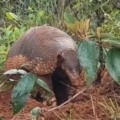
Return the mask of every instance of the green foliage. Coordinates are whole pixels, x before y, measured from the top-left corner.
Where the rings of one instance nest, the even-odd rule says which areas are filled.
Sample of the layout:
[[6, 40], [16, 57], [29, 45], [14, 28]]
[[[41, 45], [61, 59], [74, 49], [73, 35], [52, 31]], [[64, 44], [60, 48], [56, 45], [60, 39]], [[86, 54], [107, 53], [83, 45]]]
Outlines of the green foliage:
[[[24, 73], [19, 70], [18, 71], [19, 73], [19, 71], [24, 74], [21, 76], [23, 76], [19, 81], [16, 86], [14, 86], [12, 93], [12, 100], [13, 110], [14, 114], [18, 113], [25, 105], [27, 101], [31, 91], [33, 90], [33, 87], [36, 87], [36, 84], [40, 85], [38, 86], [44, 89], [46, 93], [47, 93], [45, 97], [47, 98], [51, 97], [52, 94], [51, 91], [48, 86], [45, 82], [37, 78], [38, 77], [31, 73], [26, 73], [26, 74]], [[16, 69], [12, 69], [14, 70], [10, 70], [6, 72], [4, 73], [6, 74], [18, 74], [16, 73], [17, 71]], [[6, 87], [6, 84], [5, 85]], [[38, 90], [37, 91], [38, 93]]]
[[[59, 7], [60, 3], [58, 6], [58, 1], [56, 0], [33, 0], [35, 1], [27, 0], [28, 1], [24, 0], [12, 1], [7, 1], [7, 2], [3, 0], [0, 3], [0, 7], [5, 9], [1, 9], [1, 19], [2, 17], [4, 21], [8, 21], [8, 18], [11, 18], [9, 19], [10, 24], [12, 23], [13, 25], [13, 21], [10, 21], [14, 18], [12, 17], [17, 18], [15, 17], [19, 18], [19, 20], [20, 24], [24, 25], [28, 28], [32, 26], [40, 25], [48, 23], [53, 24], [53, 20], [56, 25], [57, 25], [57, 23], [59, 24], [61, 17], [61, 13], [59, 14], [57, 14], [61, 11], [58, 9], [62, 7]], [[7, 18], [6, 20], [6, 16], [7, 14]]]
[[86, 73], [87, 81], [87, 85], [91, 85], [91, 84], [94, 80], [95, 79], [98, 67], [99, 53], [99, 48], [96, 43], [97, 42], [91, 41], [83, 41], [85, 42], [81, 42], [78, 48], [79, 57], [81, 65], [82, 65]]
[[[37, 79], [36, 83], [37, 85], [45, 90], [44, 95], [44, 99], [48, 99], [51, 98], [52, 94], [53, 94], [49, 87], [43, 80], [39, 79]], [[33, 94], [34, 96], [34, 92], [37, 93], [36, 90], [35, 92], [33, 88]], [[36, 88], [37, 91], [39, 88]], [[35, 87], [36, 87], [36, 86], [35, 85]]]
[[41, 80], [42, 79], [37, 79], [36, 83], [47, 91], [47, 92], [51, 92], [51, 91], [46, 83]]
[[17, 40], [15, 39], [18, 39], [26, 30], [26, 28], [21, 26], [21, 28], [15, 27], [14, 27], [11, 25], [5, 28], [2, 28], [0, 29], [2, 36], [0, 39], [0, 44], [6, 45], [9, 46], [15, 41]]
[[38, 26], [43, 24], [47, 24], [48, 22], [48, 17], [45, 12], [44, 10], [42, 11], [30, 11], [27, 19], [28, 19], [26, 22], [26, 19], [22, 24], [22, 18], [20, 21], [22, 25], [23, 23], [25, 27], [26, 25], [26, 28], [30, 28], [32, 26]]
[[[0, 5], [0, 26], [4, 27], [0, 31], [0, 45], [3, 41], [2, 45], [0, 49], [0, 56], [1, 54], [0, 62], [0, 69], [2, 69], [4, 61], [5, 61], [6, 53], [13, 42], [28, 29], [32, 26], [35, 26], [44, 24], [48, 24], [54, 26], [61, 27], [59, 28], [64, 28], [64, 22], [63, 15], [64, 11], [66, 11], [64, 15], [66, 20], [75, 21], [76, 17], [79, 20], [82, 19], [90, 18], [92, 22], [91, 26], [96, 27], [98, 22], [100, 21], [100, 16], [101, 16], [105, 17], [105, 21], [103, 25], [102, 23], [102, 28], [103, 32], [107, 32], [112, 33], [116, 36], [120, 35], [119, 31], [120, 27], [120, 15], [118, 10], [116, 9], [113, 10], [113, 6], [117, 5], [117, 2], [112, 0], [107, 2], [101, 1], [96, 2], [95, 0], [85, 0], [87, 1], [81, 0], [82, 1], [77, 0], [73, 0], [69, 1], [65, 0], [66, 1], [60, 0], [62, 1], [54, 0], [33, 0], [35, 1], [27, 0], [19, 0], [15, 1], [11, 0], [9, 1], [1, 0]], [[16, 28], [19, 29], [19, 35], [15, 34]], [[78, 22], [74, 27], [74, 31], [76, 28], [76, 26], [80, 26]], [[75, 15], [74, 19], [70, 14]], [[13, 26], [9, 29], [7, 28], [12, 25]], [[106, 13], [110, 13], [109, 15]], [[65, 22], [68, 23], [68, 22], [69, 21]]]
[[80, 0], [82, 1], [78, 0], [74, 0], [73, 2], [66, 7], [66, 9], [69, 13], [73, 13], [76, 17], [76, 18], [81, 19], [87, 19], [89, 15], [89, 17], [95, 17], [94, 13], [96, 9], [98, 9], [100, 7], [100, 3], [98, 2], [93, 1], [95, 0]]
[[0, 35], [1, 33], [0, 40], [0, 71], [3, 67], [4, 62], [6, 58], [6, 54], [7, 55], [9, 49], [10, 49], [12, 43], [18, 39], [18, 37], [20, 37], [26, 30], [26, 28], [21, 26], [21, 28], [15, 27], [14, 27], [11, 25], [7, 26], [9, 27], [4, 28], [0, 28]]
[[79, 21], [77, 21], [74, 17], [73, 15], [72, 17], [72, 15], [65, 12], [64, 16], [66, 25], [68, 29], [68, 30], [72, 31], [75, 35], [79, 37], [80, 40], [88, 39], [88, 35], [90, 38], [89, 33], [90, 35], [90, 19], [83, 20], [83, 19]]
[[30, 93], [33, 88], [34, 85], [36, 80], [37, 80], [37, 77], [31, 73], [30, 73], [28, 74], [27, 74], [21, 78], [17, 85], [13, 88], [12, 95], [12, 100], [13, 110], [14, 114], [18, 113], [24, 106], [26, 103]]
[[50, 24], [54, 26], [61, 26], [62, 23], [60, 22], [61, 18], [62, 8], [60, 7], [60, 3], [58, 6], [58, 1], [56, 0], [37, 0], [33, 1], [29, 0], [22, 0], [14, 1], [10, 0], [10, 1], [1, 0], [0, 3], [0, 46], [1, 44], [0, 49], [0, 71], [3, 67], [3, 65], [8, 51], [11, 46], [11, 44], [15, 41], [28, 29], [33, 26], [38, 26], [44, 24]]
[[107, 53], [106, 60], [106, 64], [108, 71], [114, 80], [119, 84], [120, 84], [120, 49], [112, 48], [114, 49], [112, 49]]
[[[111, 52], [111, 48], [120, 48], [120, 34], [114, 34], [115, 30], [114, 28], [114, 33], [112, 30], [107, 33], [103, 32], [105, 30], [104, 27], [103, 28], [104, 24], [102, 27], [98, 27], [94, 28], [90, 25], [90, 23], [89, 19], [81, 20], [77, 20], [73, 22], [70, 23], [71, 18], [75, 18], [74, 17], [67, 14], [65, 14], [65, 20], [68, 30], [69, 30], [76, 35], [78, 39], [78, 43], [80, 42], [82, 42], [80, 44], [78, 48], [79, 57], [81, 64], [83, 67], [86, 73], [87, 80], [87, 84], [90, 85], [95, 79], [97, 71], [98, 61], [100, 62], [100, 69], [103, 69], [103, 64], [105, 64], [104, 55], [105, 57], [105, 52], [103, 52], [103, 50], [105, 51], [110, 50]], [[114, 80], [118, 82], [119, 80], [119, 76], [115, 77], [115, 73], [111, 74], [112, 73], [110, 69], [110, 67], [107, 67], [108, 71], [111, 72], [110, 74], [114, 79]], [[91, 43], [98, 44], [100, 47], [100, 49], [97, 49], [93, 44], [89, 44]], [[116, 25], [119, 30], [120, 26], [120, 25], [117, 23]], [[116, 72], [118, 71], [117, 66], [118, 65], [115, 65], [116, 69], [115, 67]], [[109, 20], [112, 20], [109, 15], [107, 14]], [[115, 64], [115, 59], [112, 64], [111, 62], [111, 65]], [[116, 56], [112, 55], [111, 56], [116, 58], [117, 54]], [[101, 8], [104, 13], [106, 12]], [[117, 58], [117, 62], [119, 63], [119, 61]], [[83, 42], [80, 41], [85, 41]], [[103, 7], [102, 5], [101, 7]], [[118, 27], [119, 25], [119, 29]], [[99, 53], [100, 51], [100, 55]], [[112, 70], [112, 67], [111, 68]]]
[[19, 19], [18, 16], [17, 17], [14, 13], [8, 12], [5, 13], [6, 15], [9, 20], [15, 20], [13, 19], [18, 20]]
[[[46, 24], [58, 27], [64, 29], [66, 24], [69, 31], [76, 36], [74, 37], [80, 40], [76, 41], [80, 44], [78, 48], [79, 56], [81, 62], [86, 72], [87, 78], [87, 84], [91, 84], [95, 79], [98, 68], [98, 61], [100, 62], [100, 66], [105, 63], [101, 63], [99, 58], [102, 58], [99, 53], [104, 52], [100, 50], [108, 51], [106, 60], [106, 65], [109, 72], [113, 79], [119, 83], [120, 83], [119, 76], [119, 50], [114, 48], [120, 48], [120, 12], [117, 8], [117, 0], [106, 0], [108, 1], [101, 0], [97, 1], [97, 0], [58, 0], [16, 0], [11, 0], [7, 1], [5, 0], [1, 0], [0, 3], [0, 70], [2, 70], [5, 59], [8, 52], [13, 42], [14, 42], [28, 29], [33, 26], [37, 26], [41, 25]], [[29, 74], [22, 78], [13, 91], [13, 107], [14, 113], [18, 113], [25, 104], [30, 92], [33, 87], [35, 82], [42, 87], [48, 92], [51, 92], [47, 85], [40, 80], [35, 80], [34, 75]], [[102, 30], [96, 28], [100, 25]], [[102, 57], [106, 54], [102, 53]], [[98, 47], [99, 46], [103, 49], [99, 49]], [[25, 84], [25, 82], [31, 85]], [[84, 40], [90, 40], [88, 41], [83, 41]], [[90, 20], [92, 21], [90, 25]], [[114, 67], [114, 71], [113, 68], [111, 68]], [[29, 77], [32, 76], [32, 78]]]
[[41, 108], [37, 107], [36, 107], [32, 109], [31, 112], [32, 116], [32, 120], [36, 120], [38, 115], [39, 115], [39, 114], [41, 110]]
[[120, 48], [120, 38], [118, 37], [111, 36], [109, 33], [106, 37], [104, 35], [103, 38], [105, 38], [100, 41], [105, 45], [108, 45], [109, 47]]
[[107, 33], [111, 33], [118, 37], [120, 36], [120, 11], [118, 10], [112, 10], [111, 14], [109, 14], [109, 17], [106, 17], [105, 21], [102, 25], [102, 31]]
[[76, 21], [76, 19], [70, 14], [66, 12], [64, 13], [64, 17], [67, 23], [70, 24], [74, 24]]

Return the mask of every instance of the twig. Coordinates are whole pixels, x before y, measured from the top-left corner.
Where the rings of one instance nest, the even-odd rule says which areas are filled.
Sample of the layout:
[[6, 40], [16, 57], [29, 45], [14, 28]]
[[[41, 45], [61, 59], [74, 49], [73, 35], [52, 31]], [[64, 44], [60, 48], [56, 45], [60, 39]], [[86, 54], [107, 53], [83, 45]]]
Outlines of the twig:
[[54, 112], [52, 113], [59, 118], [61, 120], [62, 120], [62, 118]]
[[95, 120], [99, 120], [97, 118], [96, 110], [96, 106], [94, 104], [92, 95], [90, 95], [91, 101], [92, 103], [93, 113], [95, 117]]
[[71, 98], [65, 102], [58, 106], [48, 110], [48, 111], [45, 113], [50, 112], [54, 110], [59, 109], [63, 106], [71, 101], [76, 98], [76, 97], [82, 93], [86, 90], [88, 89], [86, 87], [84, 88], [80, 91], [77, 93]]
[[104, 11], [103, 6], [107, 5], [107, 3], [111, 0], [107, 0], [106, 2], [101, 5], [101, 9], [104, 14], [108, 14]]
[[14, 115], [14, 117], [10, 120], [16, 120], [17, 117], [20, 116], [21, 112], [22, 114], [22, 109], [18, 114]]
[[60, 83], [70, 88], [71, 88], [71, 89], [76, 91], [76, 89], [65, 83], [61, 81], [59, 81]]

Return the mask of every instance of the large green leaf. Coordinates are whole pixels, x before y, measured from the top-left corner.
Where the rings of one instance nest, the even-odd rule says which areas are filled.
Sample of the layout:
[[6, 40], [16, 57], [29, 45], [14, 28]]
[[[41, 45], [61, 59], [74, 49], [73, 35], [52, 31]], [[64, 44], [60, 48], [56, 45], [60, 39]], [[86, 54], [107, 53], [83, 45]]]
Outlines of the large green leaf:
[[85, 41], [81, 42], [81, 43], [78, 48], [79, 59], [81, 64], [83, 67], [86, 73], [87, 81], [87, 85], [90, 85], [94, 80], [95, 79], [98, 67], [99, 53], [99, 48], [95, 42], [91, 41]]
[[120, 84], [120, 49], [114, 49], [116, 48], [112, 49], [107, 53], [106, 60], [106, 66], [108, 70], [108, 71], [113, 79], [119, 84]]
[[20, 79], [20, 80], [17, 85], [13, 88], [12, 95], [12, 99], [13, 111], [15, 114], [19, 112], [24, 106], [25, 105], [31, 91], [32, 90], [35, 83], [37, 79], [37, 78], [34, 74], [30, 73], [25, 75]]

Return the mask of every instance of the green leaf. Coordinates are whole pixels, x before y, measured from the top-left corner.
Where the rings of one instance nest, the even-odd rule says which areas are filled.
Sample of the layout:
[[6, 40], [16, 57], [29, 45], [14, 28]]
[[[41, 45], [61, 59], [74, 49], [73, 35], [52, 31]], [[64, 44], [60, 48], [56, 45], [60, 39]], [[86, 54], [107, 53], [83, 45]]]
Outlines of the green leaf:
[[45, 82], [40, 79], [37, 79], [36, 83], [41, 87], [45, 89], [46, 91], [51, 92], [50, 88], [49, 87]]
[[102, 44], [108, 44], [112, 47], [116, 48], [120, 48], [120, 39], [115, 38], [117, 39], [114, 38], [112, 39], [104, 39], [100, 40], [104, 43]]
[[104, 44], [108, 44], [112, 47], [113, 47], [117, 48], [115, 47], [120, 48], [120, 38], [116, 37], [108, 36], [110, 37], [107, 37], [101, 40], [103, 43]]
[[113, 79], [119, 84], [120, 84], [120, 49], [116, 49], [115, 48], [111, 49], [107, 54], [106, 59], [106, 66], [108, 71]]
[[25, 75], [19, 80], [19, 81], [17, 85], [13, 88], [12, 95], [12, 100], [13, 110], [14, 114], [18, 113], [24, 106], [26, 103], [30, 93], [33, 88], [34, 85], [36, 80], [37, 80], [37, 78], [34, 74], [30, 73]]
[[72, 24], [76, 22], [76, 19], [70, 14], [66, 12], [64, 12], [64, 18], [66, 21], [66, 22], [70, 24], [71, 23]]
[[39, 116], [41, 112], [42, 114], [42, 111], [40, 107], [36, 107], [32, 109], [31, 112], [32, 116], [32, 120], [36, 120], [38, 116], [38, 114]]
[[13, 20], [14, 19], [18, 21], [19, 20], [18, 16], [11, 12], [7, 12], [5, 13], [7, 17], [9, 20]]
[[87, 85], [90, 85], [94, 80], [95, 79], [98, 67], [96, 66], [98, 66], [99, 54], [99, 48], [96, 43], [92, 41], [88, 41], [87, 43], [87, 41], [83, 41], [83, 43], [82, 41], [78, 48], [79, 59], [81, 64], [83, 67], [86, 73], [87, 81]]
[[45, 11], [41, 10], [43, 11], [38, 12], [39, 16], [42, 17], [45, 15]]
[[32, 7], [29, 6], [28, 9], [31, 13], [32, 12], [34, 11]]

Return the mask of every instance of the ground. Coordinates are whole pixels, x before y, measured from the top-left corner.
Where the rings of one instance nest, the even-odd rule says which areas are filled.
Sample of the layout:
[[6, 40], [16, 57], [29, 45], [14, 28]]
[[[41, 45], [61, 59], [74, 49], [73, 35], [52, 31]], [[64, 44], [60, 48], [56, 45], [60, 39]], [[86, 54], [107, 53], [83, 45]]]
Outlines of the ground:
[[41, 119], [41, 116], [38, 116], [38, 120], [120, 120], [120, 92], [119, 85], [113, 81], [109, 74], [105, 71], [103, 71], [103, 73], [101, 83], [94, 85], [88, 89], [86, 89], [86, 86], [84, 81], [84, 77], [81, 78], [81, 84], [77, 90], [80, 94], [71, 101], [66, 104], [61, 106], [54, 110], [53, 111], [51, 106], [46, 106], [39, 102], [31, 98], [29, 99], [27, 104], [23, 111], [15, 116], [12, 113], [12, 108], [10, 94], [12, 93], [9, 91], [0, 93], [0, 116], [4, 116], [2, 117], [6, 120], [32, 120], [30, 111], [34, 108], [37, 107], [47, 108], [49, 111], [42, 114], [43, 117]]

